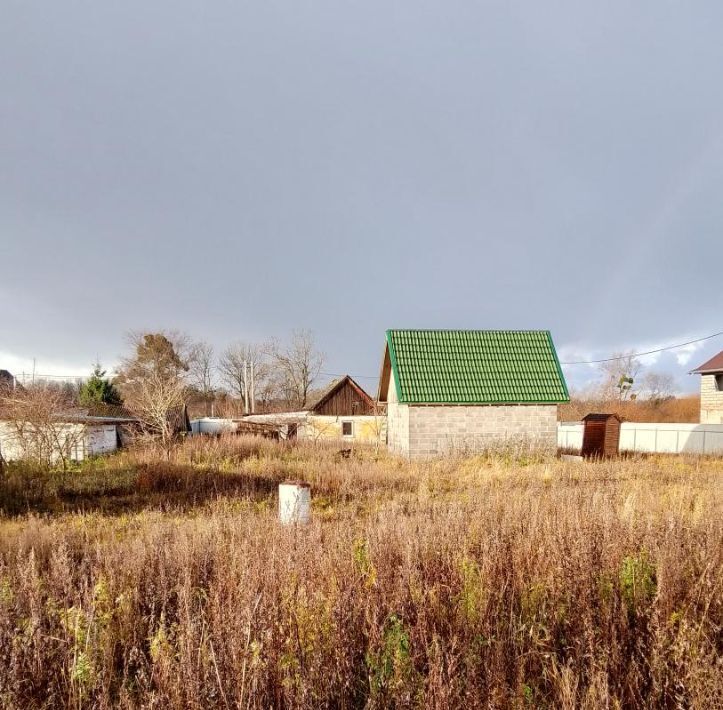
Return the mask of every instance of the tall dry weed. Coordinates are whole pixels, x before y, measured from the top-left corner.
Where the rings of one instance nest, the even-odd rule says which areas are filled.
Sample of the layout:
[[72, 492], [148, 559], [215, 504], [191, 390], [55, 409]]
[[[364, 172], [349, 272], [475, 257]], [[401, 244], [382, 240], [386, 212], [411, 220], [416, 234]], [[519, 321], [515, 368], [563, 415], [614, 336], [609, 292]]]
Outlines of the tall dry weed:
[[[170, 464], [156, 464], [144, 454], [128, 454], [113, 465], [145, 471], [147, 506], [110, 515], [101, 511], [17, 516], [0, 523], [0, 703], [7, 707], [314, 707], [721, 707], [723, 703], [723, 466], [720, 461], [666, 458], [578, 464], [545, 460], [522, 466], [486, 456], [413, 465], [365, 452], [348, 461], [332, 449], [216, 442], [181, 446]], [[315, 501], [313, 523], [300, 529], [280, 527], [275, 514], [274, 484], [287, 475], [312, 481]], [[217, 475], [257, 481], [228, 491], [169, 509], [156, 496], [174, 489], [203, 491]], [[177, 476], [180, 468], [188, 478], [171, 485], [163, 476]]]

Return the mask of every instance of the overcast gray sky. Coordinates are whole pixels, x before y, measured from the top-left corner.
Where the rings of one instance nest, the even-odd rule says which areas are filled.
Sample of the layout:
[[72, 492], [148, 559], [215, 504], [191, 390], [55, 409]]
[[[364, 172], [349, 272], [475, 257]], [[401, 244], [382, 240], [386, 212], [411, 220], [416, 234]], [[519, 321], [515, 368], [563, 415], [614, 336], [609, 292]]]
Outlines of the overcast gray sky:
[[[598, 358], [620, 349], [653, 347], [723, 330], [721, 280], [723, 265], [723, 4], [719, 2], [459, 2], [227, 1], [3, 0], [0, 23], [0, 367], [25, 368], [35, 356], [40, 370], [83, 372], [98, 355], [108, 365], [118, 360], [128, 329], [175, 327], [216, 344], [286, 334], [293, 328], [311, 328], [328, 357], [325, 371], [376, 376], [386, 327], [550, 328], [563, 359]], [[698, 385], [685, 371], [723, 348], [723, 337], [701, 347], [662, 355], [656, 366], [674, 372], [687, 390]], [[573, 385], [590, 376], [590, 367], [568, 370]]]

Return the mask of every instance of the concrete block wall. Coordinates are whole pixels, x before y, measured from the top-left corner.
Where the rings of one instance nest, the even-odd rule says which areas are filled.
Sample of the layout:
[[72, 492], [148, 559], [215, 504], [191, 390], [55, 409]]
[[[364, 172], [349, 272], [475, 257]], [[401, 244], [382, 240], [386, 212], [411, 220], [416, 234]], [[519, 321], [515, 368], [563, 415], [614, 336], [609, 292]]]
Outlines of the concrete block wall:
[[704, 424], [719, 424], [723, 423], [723, 391], [719, 391], [716, 384], [716, 375], [710, 374], [701, 376], [701, 411], [700, 422]]
[[554, 452], [557, 442], [557, 407], [553, 405], [501, 405], [497, 406], [408, 406], [408, 446], [406, 451], [392, 442], [392, 423], [389, 423], [390, 449], [414, 458], [424, 458], [453, 453], [474, 452], [489, 448], [522, 445]]
[[410, 409], [409, 405], [399, 403], [394, 401], [389, 401], [387, 409], [387, 437], [388, 447], [390, 451], [407, 457], [409, 453], [409, 413]]

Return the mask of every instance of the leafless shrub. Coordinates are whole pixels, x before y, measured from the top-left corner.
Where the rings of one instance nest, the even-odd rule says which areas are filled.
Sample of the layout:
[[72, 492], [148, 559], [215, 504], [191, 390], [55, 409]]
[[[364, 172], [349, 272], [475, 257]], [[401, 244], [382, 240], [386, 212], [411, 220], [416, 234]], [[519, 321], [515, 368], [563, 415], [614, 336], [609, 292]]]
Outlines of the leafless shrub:
[[79, 414], [74, 398], [68, 394], [66, 389], [45, 383], [39, 383], [7, 391], [0, 398], [0, 455], [6, 459], [21, 459], [33, 461], [42, 466], [49, 466], [60, 463], [65, 471], [71, 460], [82, 457], [86, 429], [84, 425], [75, 421]]
[[188, 389], [187, 375], [192, 344], [187, 337], [179, 334], [159, 332], [155, 333], [133, 333], [128, 337], [134, 353], [124, 359], [116, 380], [124, 399], [127, 408], [139, 418], [147, 435], [158, 439], [168, 456], [177, 430], [178, 411], [184, 407]]
[[216, 363], [213, 347], [207, 342], [197, 342], [190, 346], [187, 359], [189, 384], [200, 396], [206, 409], [205, 414], [209, 414], [209, 407], [215, 396], [216, 390], [215, 384], [216, 380]]
[[311, 389], [319, 375], [324, 361], [324, 357], [317, 347], [312, 333], [307, 330], [298, 330], [293, 332], [290, 341], [286, 344], [274, 339], [269, 345], [269, 352], [273, 369], [273, 375], [276, 379], [280, 390], [283, 396], [293, 409], [303, 409], [307, 406]]
[[244, 413], [255, 411], [255, 404], [258, 400], [263, 406], [276, 396], [276, 387], [272, 373], [268, 353], [271, 346], [264, 344], [237, 342], [229, 346], [222, 354], [219, 361], [219, 370], [223, 381], [230, 392], [244, 403]]

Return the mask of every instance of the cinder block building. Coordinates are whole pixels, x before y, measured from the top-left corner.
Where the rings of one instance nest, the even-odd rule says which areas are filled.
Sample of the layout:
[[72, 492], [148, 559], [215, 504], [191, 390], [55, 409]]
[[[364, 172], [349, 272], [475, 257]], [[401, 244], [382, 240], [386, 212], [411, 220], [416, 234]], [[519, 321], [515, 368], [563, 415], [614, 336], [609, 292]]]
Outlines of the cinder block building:
[[492, 448], [523, 445], [553, 451], [557, 444], [557, 404], [569, 401], [568, 391], [550, 333], [545, 331], [419, 330], [388, 330], [381, 371], [378, 400], [387, 405], [387, 439], [390, 450], [412, 459], [430, 457], [458, 452], [472, 452]]
[[723, 350], [715, 356], [691, 372], [701, 375], [700, 392], [700, 423], [707, 424], [723, 424]]

